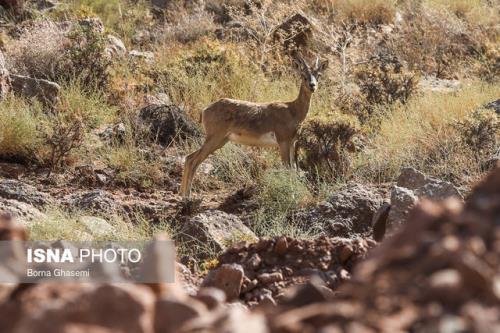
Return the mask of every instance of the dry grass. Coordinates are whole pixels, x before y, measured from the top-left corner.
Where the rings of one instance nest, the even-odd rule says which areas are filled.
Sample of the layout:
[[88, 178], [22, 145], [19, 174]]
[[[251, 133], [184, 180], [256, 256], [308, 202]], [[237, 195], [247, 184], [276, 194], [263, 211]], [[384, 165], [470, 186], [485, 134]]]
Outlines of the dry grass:
[[390, 0], [330, 0], [333, 9], [338, 12], [340, 19], [347, 20], [364, 24], [387, 24], [393, 22], [396, 11], [396, 1]]
[[450, 178], [468, 175], [472, 177], [476, 176], [480, 173], [480, 169], [474, 156], [475, 152], [461, 145], [461, 139], [454, 125], [465, 118], [482, 105], [498, 98], [500, 91], [499, 87], [494, 85], [486, 85], [479, 82], [474, 83], [455, 94], [427, 93], [420, 97], [414, 98], [405, 106], [395, 106], [391, 111], [382, 121], [379, 132], [374, 137], [368, 149], [362, 153], [358, 162], [358, 171], [371, 181], [386, 181], [395, 179], [403, 166], [411, 166], [442, 177]]
[[63, 30], [55, 23], [49, 20], [44, 20], [38, 22], [23, 31], [18, 39], [8, 41], [5, 46], [7, 64], [11, 72], [34, 77], [48, 79], [54, 79], [58, 74], [58, 65], [63, 61], [65, 52], [64, 51], [68, 41]]
[[39, 130], [39, 121], [42, 116], [40, 107], [37, 104], [31, 105], [24, 100], [20, 98], [12, 96], [8, 96], [0, 102], [0, 158], [10, 160], [27, 161], [36, 159], [37, 151], [43, 143]]

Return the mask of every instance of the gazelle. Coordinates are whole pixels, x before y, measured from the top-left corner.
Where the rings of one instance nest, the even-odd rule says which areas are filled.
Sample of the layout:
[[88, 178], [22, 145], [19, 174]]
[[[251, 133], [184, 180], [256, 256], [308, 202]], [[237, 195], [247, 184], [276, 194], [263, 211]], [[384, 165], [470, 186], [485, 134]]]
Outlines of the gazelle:
[[199, 165], [211, 154], [222, 147], [229, 141], [251, 146], [268, 147], [279, 146], [282, 161], [287, 166], [291, 166], [295, 161], [295, 149], [296, 137], [299, 126], [305, 118], [309, 110], [311, 97], [318, 87], [318, 80], [328, 65], [328, 61], [320, 61], [318, 57], [312, 67], [301, 57], [295, 57], [295, 62], [301, 74], [302, 81], [298, 97], [294, 101], [286, 102], [256, 103], [230, 99], [222, 99], [208, 106], [202, 113], [202, 123], [206, 133], [205, 140], [201, 148], [186, 157], [180, 192], [184, 198], [190, 198], [191, 192], [192, 180]]

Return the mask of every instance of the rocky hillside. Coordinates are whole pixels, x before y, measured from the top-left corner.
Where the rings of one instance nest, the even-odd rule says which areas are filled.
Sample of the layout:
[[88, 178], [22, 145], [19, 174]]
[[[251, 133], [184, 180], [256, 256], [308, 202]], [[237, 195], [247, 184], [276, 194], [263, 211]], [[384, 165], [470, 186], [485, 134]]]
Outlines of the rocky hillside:
[[[495, 0], [454, 1], [434, 0], [230, 0], [0, 0], [0, 239], [62, 240], [144, 240], [166, 235], [176, 241], [178, 280], [176, 285], [0, 285], [0, 332], [192, 332], [196, 331], [311, 332], [493, 332], [498, 329], [498, 204], [500, 144], [500, 56], [499, 31], [500, 4]], [[298, 55], [307, 61], [330, 64], [321, 76], [309, 111], [297, 134], [297, 170], [283, 167], [277, 148], [247, 148], [230, 142], [203, 161], [194, 179], [192, 200], [184, 200], [178, 195], [186, 156], [200, 147], [205, 133], [199, 119], [204, 108], [223, 97], [256, 102], [291, 101], [299, 94], [300, 74], [294, 66]]]

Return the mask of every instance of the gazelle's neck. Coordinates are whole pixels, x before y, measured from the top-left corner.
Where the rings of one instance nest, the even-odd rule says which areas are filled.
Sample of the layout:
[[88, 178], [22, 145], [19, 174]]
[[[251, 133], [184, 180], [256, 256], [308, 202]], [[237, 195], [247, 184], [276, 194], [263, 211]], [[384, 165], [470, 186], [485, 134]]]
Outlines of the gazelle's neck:
[[304, 120], [309, 110], [311, 101], [312, 93], [306, 86], [304, 82], [302, 82], [300, 89], [299, 94], [295, 101], [291, 102], [294, 108], [294, 112], [300, 122]]

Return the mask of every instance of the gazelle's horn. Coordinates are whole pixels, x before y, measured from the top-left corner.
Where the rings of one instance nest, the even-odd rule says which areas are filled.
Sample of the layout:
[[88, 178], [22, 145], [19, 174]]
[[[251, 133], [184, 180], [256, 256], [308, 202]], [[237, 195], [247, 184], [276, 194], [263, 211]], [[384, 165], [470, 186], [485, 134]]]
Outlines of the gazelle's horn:
[[318, 68], [319, 68], [320, 59], [318, 55], [316, 58], [315, 65], [316, 70]]

